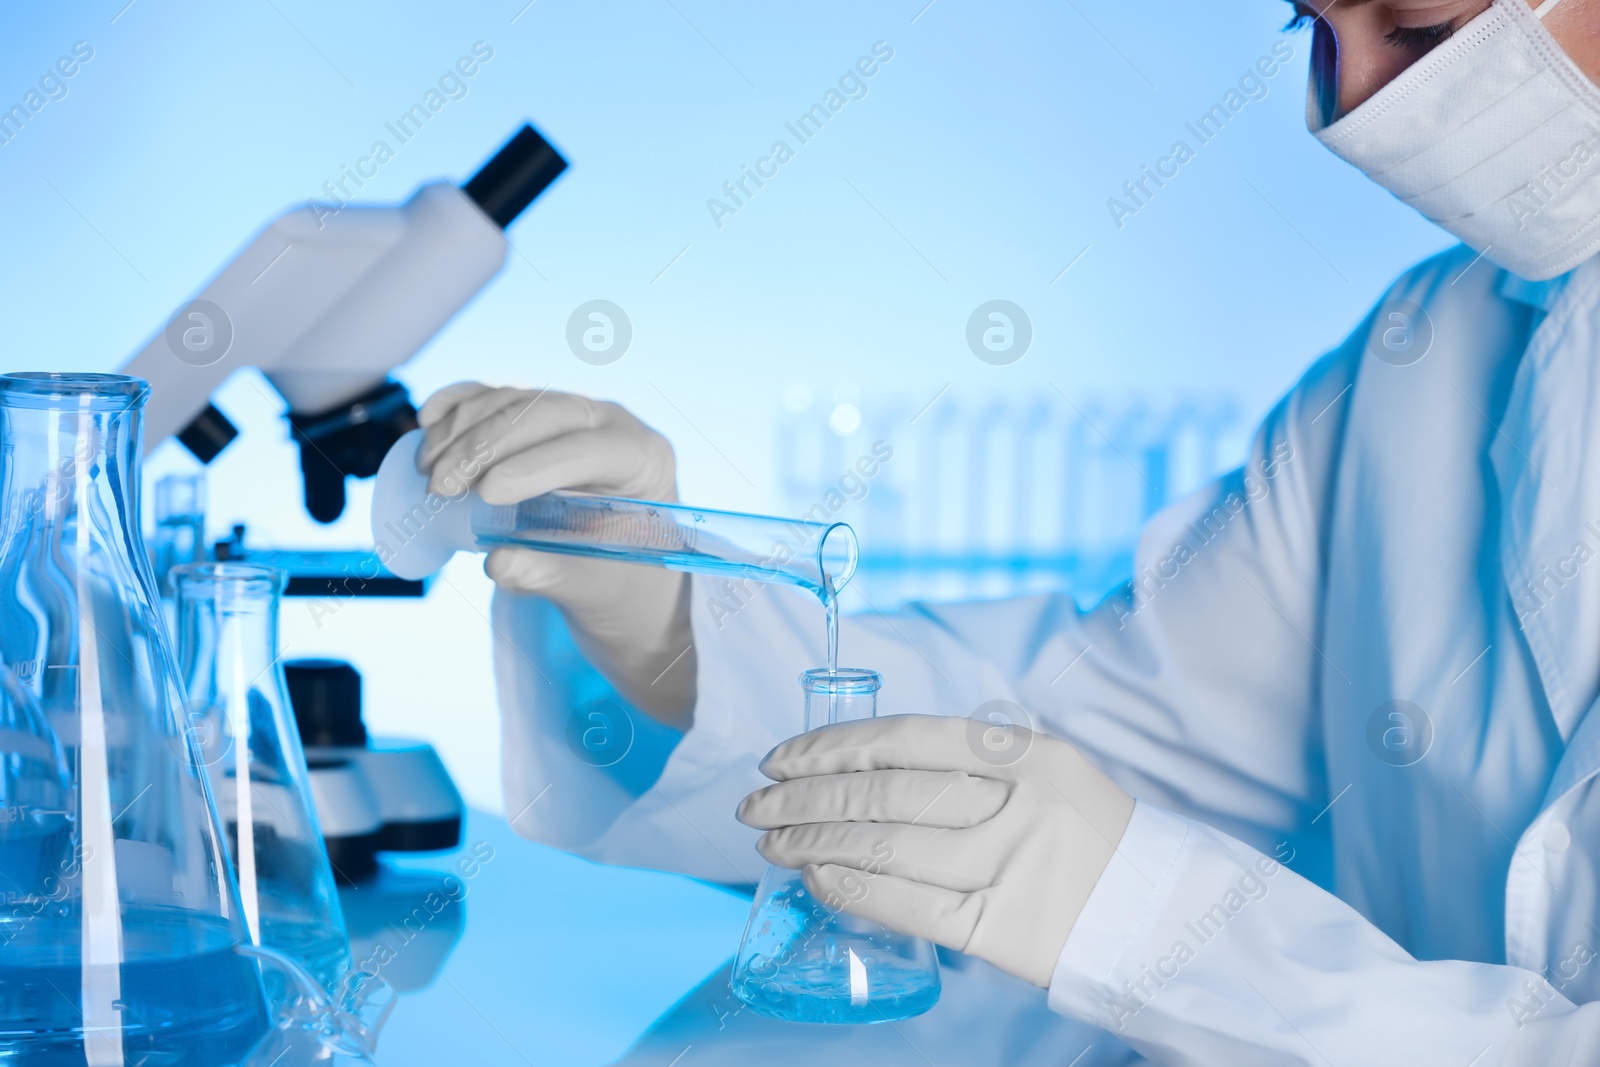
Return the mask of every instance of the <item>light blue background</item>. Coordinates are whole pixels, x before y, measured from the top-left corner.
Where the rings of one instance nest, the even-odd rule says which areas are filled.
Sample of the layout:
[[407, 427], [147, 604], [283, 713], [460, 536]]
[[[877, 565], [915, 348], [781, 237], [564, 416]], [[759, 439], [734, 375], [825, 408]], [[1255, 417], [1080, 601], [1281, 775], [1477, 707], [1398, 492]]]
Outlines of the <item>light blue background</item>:
[[[110, 2], [7, 7], [0, 15], [0, 104], [16, 101], [80, 39], [95, 56], [0, 152], [0, 318], [5, 368], [117, 368], [275, 214], [316, 197], [478, 40], [495, 56], [360, 192], [374, 201], [399, 200], [427, 179], [463, 180], [524, 120], [532, 119], [570, 158], [573, 167], [509, 232], [520, 254], [401, 374], [418, 398], [461, 377], [587, 392], [624, 401], [675, 442], [685, 500], [751, 510], [777, 508], [772, 427], [786, 386], [914, 411], [944, 388], [946, 397], [1227, 393], [1252, 422], [1318, 354], [1343, 338], [1397, 272], [1447, 239], [1320, 148], [1303, 130], [1306, 35], [1280, 35], [1287, 4], [1154, 2], [713, 4], [698, 0], [324, 5], [292, 0]], [[428, 603], [391, 611], [355, 604], [331, 619], [285, 619], [292, 655], [324, 651], [354, 659], [368, 674], [378, 726], [437, 736], [478, 804], [497, 804], [484, 582], [474, 562], [459, 559]], [[245, 373], [221, 390], [218, 403], [246, 432], [211, 468], [212, 534], [245, 520], [256, 543], [358, 545], [366, 540], [362, 487], [339, 525], [320, 529], [300, 508], [297, 464], [271, 393]], [[879, 40], [895, 52], [853, 100], [720, 230], [705, 204]], [[1281, 40], [1296, 57], [1141, 211], [1118, 230], [1105, 205]], [[977, 304], [1000, 296], [1024, 307], [1036, 334], [1026, 358], [1006, 368], [980, 363], [965, 345], [965, 322]], [[598, 297], [619, 303], [634, 322], [634, 345], [619, 363], [594, 368], [564, 346], [565, 321], [577, 304]], [[193, 466], [178, 445], [157, 452], [150, 473]], [[472, 708], [446, 731], [433, 725], [440, 705]]]
[[[95, 56], [0, 152], [0, 364], [5, 369], [116, 369], [274, 216], [316, 197], [478, 40], [495, 56], [361, 192], [369, 200], [398, 201], [427, 179], [463, 180], [524, 120], [532, 120], [570, 159], [573, 167], [509, 233], [518, 250], [501, 275], [400, 374], [418, 397], [462, 377], [585, 392], [622, 400], [675, 442], [685, 500], [749, 510], [777, 507], [772, 431], [786, 386], [912, 410], [934, 396], [1022, 398], [1054, 388], [1069, 396], [1228, 394], [1252, 420], [1360, 319], [1395, 274], [1448, 240], [1319, 148], [1303, 129], [1307, 36], [1278, 33], [1288, 9], [1280, 0], [1010, 3], [964, 0], [734, 4], [672, 0], [321, 4], [303, 0], [9, 4], [0, 13], [0, 107], [9, 106], [80, 39]], [[379, 731], [432, 738], [474, 806], [499, 811], [496, 723], [486, 617], [489, 587], [474, 560], [457, 559], [425, 602], [349, 604], [327, 617], [291, 603], [283, 621], [289, 655], [330, 654], [353, 660], [367, 677], [369, 722]], [[246, 432], [211, 469], [212, 534], [245, 520], [257, 542], [356, 546], [366, 541], [362, 490], [339, 525], [319, 529], [300, 510], [297, 461], [275, 406], [246, 374], [222, 389], [217, 402]], [[705, 205], [879, 40], [895, 52], [851, 103], [720, 229]], [[1278, 41], [1288, 41], [1295, 58], [1121, 230], [1105, 202], [1162, 155]], [[633, 320], [634, 345], [619, 363], [597, 368], [573, 358], [563, 339], [571, 310], [594, 297], [619, 303]], [[971, 310], [994, 297], [1019, 303], [1033, 321], [1034, 345], [1022, 362], [998, 368], [976, 360], [963, 339]], [[171, 443], [156, 453], [149, 474], [193, 465]]]

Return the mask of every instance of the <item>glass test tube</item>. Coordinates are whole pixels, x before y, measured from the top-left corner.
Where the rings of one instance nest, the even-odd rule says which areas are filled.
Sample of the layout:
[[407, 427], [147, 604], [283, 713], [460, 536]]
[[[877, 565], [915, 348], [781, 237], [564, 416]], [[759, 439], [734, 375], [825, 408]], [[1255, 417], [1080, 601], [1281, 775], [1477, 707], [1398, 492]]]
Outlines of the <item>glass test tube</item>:
[[798, 585], [825, 599], [844, 587], [856, 570], [858, 546], [854, 532], [847, 524], [812, 522], [565, 491], [554, 492], [510, 505], [491, 505], [472, 495], [471, 532], [482, 548], [512, 545], [565, 554], [609, 558], [684, 570]]

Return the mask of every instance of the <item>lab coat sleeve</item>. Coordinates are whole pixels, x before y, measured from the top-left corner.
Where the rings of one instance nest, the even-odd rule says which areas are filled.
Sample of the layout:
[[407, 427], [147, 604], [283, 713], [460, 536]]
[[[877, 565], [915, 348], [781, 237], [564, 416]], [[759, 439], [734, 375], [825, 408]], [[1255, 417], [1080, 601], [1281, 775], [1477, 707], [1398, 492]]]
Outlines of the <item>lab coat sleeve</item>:
[[[1309, 819], [1327, 802], [1314, 754], [1314, 690], [1324, 664], [1317, 651], [1325, 511], [1360, 349], [1352, 344], [1317, 363], [1256, 432], [1246, 465], [1155, 517], [1139, 542], [1134, 581], [1085, 614], [1068, 594], [878, 611], [868, 592], [846, 590], [840, 642], [841, 663], [881, 672], [880, 712], [1017, 718], [1077, 743], [1134, 795], [1206, 821], [1264, 848]], [[494, 612], [503, 725], [505, 802], [519, 833], [605, 862], [664, 869], [729, 883], [754, 883], [764, 868], [752, 848], [757, 835], [732, 817], [740, 798], [765, 783], [756, 764], [775, 744], [803, 729], [798, 674], [826, 662], [824, 616], [817, 600], [794, 589], [694, 577], [691, 610], [699, 675], [694, 725], [685, 735], [668, 737], [635, 712], [623, 711], [637, 742], [625, 760], [605, 767], [573, 743], [573, 713], [584, 704], [567, 679], [574, 672], [603, 687], [581, 661], [548, 662], [546, 631], [555, 614], [533, 598], [499, 591]]]
[[821, 661], [823, 615], [815, 599], [786, 588], [717, 586], [697, 577], [693, 581], [691, 614], [699, 665], [695, 726], [684, 735], [662, 727], [625, 703], [576, 650], [557, 611], [538, 598], [497, 590], [493, 608], [497, 681], [502, 712], [502, 770], [508, 820], [521, 835], [601, 862], [677, 872], [728, 884], [753, 886], [766, 866], [753, 848], [758, 833], [738, 823], [732, 815], [741, 797], [767, 782], [756, 768], [761, 756], [802, 727], [799, 673]]
[[1086, 613], [1066, 594], [949, 605], [917, 605], [886, 615], [869, 610], [853, 619], [844, 636], [844, 658], [885, 671], [882, 711], [1018, 717], [1074, 743], [1133, 795], [1206, 822], [1268, 849], [1296, 827], [1306, 827], [1328, 801], [1318, 741], [1317, 696], [1322, 673], [1333, 669], [1319, 652], [1329, 500], [1339, 464], [1345, 418], [1363, 352], [1357, 339], [1317, 363], [1267, 417], [1254, 435], [1245, 465], [1154, 516], [1139, 539], [1132, 580]]
[[1600, 1062], [1600, 1002], [1577, 1008], [1534, 972], [1502, 965], [1414, 959], [1347, 905], [1279, 863], [1294, 858], [1286, 845], [1267, 856], [1207, 826], [1140, 801], [1111, 866], [1092, 894], [1061, 954], [1048, 993], [1056, 1011], [1102, 1026], [1156, 1062], [1169, 1065], [1389, 1065], [1441, 1064], [1524, 1067]]

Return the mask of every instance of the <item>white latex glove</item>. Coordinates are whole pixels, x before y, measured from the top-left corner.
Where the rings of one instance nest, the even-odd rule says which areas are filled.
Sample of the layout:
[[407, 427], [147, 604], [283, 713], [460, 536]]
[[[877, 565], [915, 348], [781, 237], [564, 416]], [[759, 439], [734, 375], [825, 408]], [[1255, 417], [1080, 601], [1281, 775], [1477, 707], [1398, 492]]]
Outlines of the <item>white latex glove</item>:
[[[429, 473], [429, 490], [449, 495], [466, 479], [489, 504], [510, 504], [561, 488], [667, 502], [677, 501], [674, 454], [668, 442], [621, 406], [565, 393], [492, 387], [466, 381], [440, 389], [422, 406], [418, 421], [426, 433], [417, 461], [419, 472]], [[672, 726], [688, 727], [695, 699], [696, 660], [689, 617], [689, 582], [686, 574], [651, 567], [513, 548], [497, 548], [488, 554], [484, 570], [502, 588], [546, 597], [559, 607], [583, 653], [633, 706]]]
[[1134, 801], [1069, 744], [1019, 727], [997, 727], [980, 720], [939, 716], [899, 715], [822, 727], [785, 742], [767, 755], [760, 769], [779, 783], [749, 794], [737, 810], [740, 821], [768, 832], [757, 842], [760, 853], [776, 866], [801, 870], [808, 890], [842, 910], [983, 959], [1017, 977], [1046, 988], [1073, 925], [1115, 852], [1132, 814]]

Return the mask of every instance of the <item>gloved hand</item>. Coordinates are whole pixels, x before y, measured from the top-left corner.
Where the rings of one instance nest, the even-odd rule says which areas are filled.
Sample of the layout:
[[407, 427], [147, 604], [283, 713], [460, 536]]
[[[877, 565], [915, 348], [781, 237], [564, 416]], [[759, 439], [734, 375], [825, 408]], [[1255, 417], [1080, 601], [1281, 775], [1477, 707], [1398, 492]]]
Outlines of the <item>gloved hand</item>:
[[[668, 441], [617, 404], [559, 392], [496, 388], [466, 381], [440, 389], [421, 408], [418, 421], [426, 433], [417, 458], [419, 472], [429, 473], [429, 490], [447, 495], [467, 479], [490, 504], [513, 503], [560, 488], [667, 502], [677, 501], [674, 454]], [[695, 699], [696, 658], [692, 648], [688, 575], [658, 568], [513, 548], [497, 548], [488, 554], [484, 570], [501, 588], [548, 597], [561, 610], [583, 654], [634, 706], [671, 726], [689, 726]]]
[[[845, 911], [981, 958], [1017, 977], [1046, 988], [1074, 923], [1114, 853], [1132, 814], [1134, 801], [1069, 744], [1016, 726], [996, 727], [980, 720], [940, 716], [899, 715], [826, 726], [787, 741], [768, 754], [760, 769], [779, 783], [747, 795], [737, 811], [740, 821], [766, 832], [756, 847], [775, 866], [800, 870], [810, 892]], [[992, 746], [998, 729], [1009, 744]]]

